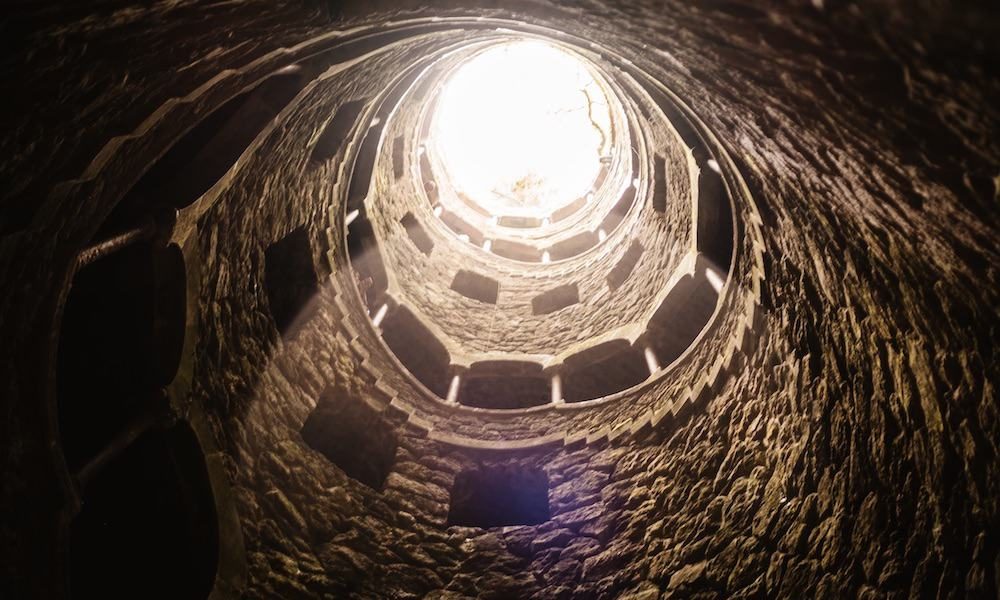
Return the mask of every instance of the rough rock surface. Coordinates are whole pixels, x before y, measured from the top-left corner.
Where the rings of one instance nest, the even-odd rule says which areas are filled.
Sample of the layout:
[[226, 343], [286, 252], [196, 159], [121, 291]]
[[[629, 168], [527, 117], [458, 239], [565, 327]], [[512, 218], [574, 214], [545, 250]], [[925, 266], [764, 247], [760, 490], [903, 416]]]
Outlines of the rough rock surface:
[[[261, 258], [264, 248], [303, 223], [309, 228], [318, 273], [324, 273], [327, 221], [319, 175], [267, 171], [267, 156], [247, 157], [259, 170], [229, 186], [197, 222], [200, 281], [194, 398], [210, 418], [235, 494], [247, 559], [246, 597], [548, 598], [995, 597], [1000, 593], [1000, 416], [997, 409], [998, 263], [1000, 83], [993, 74], [997, 21], [987, 12], [890, 3], [609, 3], [597, 0], [574, 5], [518, 3], [516, 17], [533, 11], [556, 26], [564, 18], [608, 44], [663, 66], [666, 83], [686, 100], [733, 155], [763, 213], [767, 252], [762, 334], [744, 363], [702, 409], [683, 420], [637, 437], [509, 456], [463, 450], [433, 440], [392, 412], [400, 446], [381, 492], [353, 480], [302, 440], [299, 431], [322, 392], [330, 386], [368, 395], [373, 376], [355, 367], [336, 296], [344, 291], [336, 278], [322, 287], [313, 317], [293, 339], [280, 340], [268, 313]], [[138, 8], [111, 1], [86, 8], [59, 4], [31, 10], [3, 69], [22, 89], [7, 117], [0, 170], [7, 185], [0, 211], [0, 337], [0, 473], [3, 596], [45, 596], [58, 587], [56, 512], [67, 501], [53, 445], [51, 366], [68, 264], [155, 153], [205, 109], [197, 103], [137, 146], [134, 165], [122, 160], [105, 169], [95, 157], [111, 138], [132, 132], [170, 99], [183, 97], [221, 72], [341, 26], [330, 19], [378, 20], [318, 3], [245, 1], [235, 3], [173, 2]], [[552, 519], [541, 525], [486, 530], [446, 526], [451, 481], [464, 468], [498, 461], [546, 468]], [[387, 69], [407, 54], [402, 47], [364, 68]], [[278, 151], [289, 142], [272, 130], [261, 147]]]

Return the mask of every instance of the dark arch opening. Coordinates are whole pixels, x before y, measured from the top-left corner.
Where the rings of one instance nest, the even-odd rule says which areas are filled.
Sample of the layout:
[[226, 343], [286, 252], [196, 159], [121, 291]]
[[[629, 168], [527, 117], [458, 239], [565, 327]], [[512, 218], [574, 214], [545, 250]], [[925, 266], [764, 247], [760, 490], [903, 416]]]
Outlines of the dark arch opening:
[[173, 379], [179, 362], [185, 334], [186, 301], [184, 263], [179, 248], [155, 249], [149, 242], [141, 242], [105, 257], [81, 269], [75, 276], [64, 307], [57, 358], [57, 403], [61, 443], [70, 469], [76, 469], [100, 451], [133, 418], [149, 409], [150, 398]]
[[518, 525], [537, 525], [550, 519], [548, 491], [549, 484], [547, 475], [544, 470], [537, 468], [514, 466], [484, 467], [462, 471], [456, 477], [451, 491], [450, 506], [447, 523], [451, 525], [469, 526], [485, 528]]
[[127, 598], [138, 597], [171, 600], [179, 598], [206, 598], [214, 585], [219, 551], [219, 534], [211, 486], [201, 447], [189, 425], [182, 423], [165, 430], [151, 428], [93, 478], [86, 488], [81, 511], [71, 525], [69, 581], [72, 598]]
[[709, 263], [702, 257], [698, 258], [694, 275], [688, 274], [679, 279], [661, 303], [649, 322], [646, 336], [654, 351], [661, 367], [667, 366], [677, 359], [694, 341], [708, 322], [714, 312], [718, 299], [718, 295], [705, 274]]
[[548, 379], [542, 374], [542, 366], [537, 363], [517, 361], [490, 361], [473, 364], [467, 373], [459, 397], [461, 404], [480, 408], [503, 409], [518, 409], [541, 405], [550, 401]]
[[638, 240], [633, 240], [629, 247], [618, 262], [611, 270], [606, 278], [608, 285], [611, 290], [616, 290], [625, 282], [632, 273], [642, 255], [644, 250], [641, 244]]
[[702, 166], [699, 178], [699, 192], [697, 214], [697, 249], [727, 274], [734, 249], [734, 227], [732, 210], [724, 182], [720, 174], [708, 166]]
[[441, 221], [457, 234], [468, 236], [469, 242], [480, 247], [484, 240], [483, 234], [475, 227], [455, 213], [447, 210], [441, 214]]
[[576, 212], [581, 208], [586, 205], [587, 202], [585, 197], [581, 197], [562, 207], [553, 212], [551, 219], [552, 222], [556, 222], [568, 217]]
[[324, 127], [317, 140], [310, 157], [311, 162], [315, 165], [321, 164], [333, 158], [338, 153], [347, 137], [355, 125], [359, 115], [365, 106], [365, 100], [354, 100], [345, 103], [338, 107], [334, 114]]
[[504, 227], [521, 229], [541, 227], [542, 222], [541, 218], [526, 216], [501, 216], [498, 220], [498, 224]]
[[541, 259], [541, 252], [535, 248], [526, 244], [504, 239], [498, 239], [493, 241], [491, 248], [493, 253], [504, 258], [525, 262], [539, 262]]
[[393, 173], [394, 179], [399, 179], [405, 173], [405, 140], [404, 136], [400, 135], [394, 138], [392, 146], [392, 153]]
[[667, 192], [666, 171], [665, 158], [659, 154], [654, 155], [654, 167], [653, 188], [652, 203], [654, 210], [662, 213], [666, 211], [667, 203]]
[[302, 427], [301, 434], [306, 443], [340, 468], [346, 475], [375, 490], [381, 489], [394, 463], [398, 442], [394, 430], [363, 398], [342, 387], [326, 389]]
[[579, 254], [596, 245], [599, 239], [596, 233], [589, 231], [584, 231], [553, 245], [550, 249], [550, 255], [552, 260], [562, 260]]
[[[97, 260], [77, 271], [64, 306], [56, 364], [57, 402], [60, 443], [69, 470], [77, 475], [82, 509], [69, 525], [69, 584], [73, 597], [131, 597], [140, 589], [144, 598], [206, 597], [213, 586], [218, 555], [218, 532], [212, 491], [200, 446], [191, 428], [184, 423], [164, 429], [164, 387], [173, 380], [181, 360], [186, 326], [186, 283], [184, 261], [179, 247], [158, 248], [150, 242], [139, 242]], [[178, 572], [190, 573], [190, 577], [176, 578]]]
[[315, 311], [314, 298], [319, 290], [317, 277], [308, 233], [304, 227], [299, 227], [265, 249], [265, 286], [271, 312], [279, 332], [283, 335], [294, 335]]
[[540, 294], [532, 299], [532, 306], [533, 314], [537, 315], [548, 314], [580, 302], [579, 293], [576, 283], [562, 285]]
[[636, 188], [630, 185], [615, 204], [604, 219], [601, 226], [605, 231], [609, 233], [621, 223], [631, 207], [636, 197]]
[[442, 398], [446, 396], [449, 383], [448, 371], [450, 364], [450, 355], [445, 347], [423, 323], [403, 305], [389, 312], [382, 325], [382, 338], [405, 367], [427, 388]]
[[376, 310], [379, 300], [388, 287], [388, 277], [373, 227], [362, 210], [359, 215], [349, 227], [347, 238], [348, 251], [362, 297], [370, 311]]
[[565, 374], [563, 378], [563, 389], [565, 401], [570, 403], [599, 398], [625, 390], [646, 380], [649, 374], [642, 351], [623, 340], [612, 340], [570, 356], [565, 361]]
[[489, 277], [467, 270], [458, 270], [451, 285], [451, 289], [466, 297], [488, 304], [497, 304], [500, 286], [498, 281]]
[[403, 226], [409, 238], [422, 253], [429, 256], [433, 249], [434, 243], [430, 236], [417, 217], [411, 212], [407, 212], [404, 216], [400, 218], [400, 222]]

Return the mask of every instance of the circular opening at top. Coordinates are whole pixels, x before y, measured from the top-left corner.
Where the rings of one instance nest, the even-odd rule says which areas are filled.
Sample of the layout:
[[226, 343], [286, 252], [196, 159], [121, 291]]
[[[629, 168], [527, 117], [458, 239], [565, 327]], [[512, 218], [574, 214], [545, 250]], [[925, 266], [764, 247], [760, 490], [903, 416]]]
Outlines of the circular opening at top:
[[492, 214], [544, 218], [560, 207], [588, 194], [601, 170], [601, 159], [609, 154], [612, 140], [611, 117], [607, 97], [589, 68], [577, 57], [552, 45], [536, 41], [519, 41], [488, 48], [461, 65], [443, 86], [429, 138], [453, 187]]

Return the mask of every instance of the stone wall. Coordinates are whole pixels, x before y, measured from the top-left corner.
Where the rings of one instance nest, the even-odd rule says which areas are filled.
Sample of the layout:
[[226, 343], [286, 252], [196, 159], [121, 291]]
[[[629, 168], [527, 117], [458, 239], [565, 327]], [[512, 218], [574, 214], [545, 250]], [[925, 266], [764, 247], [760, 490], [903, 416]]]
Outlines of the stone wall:
[[[516, 4], [512, 16], [572, 29], [628, 57], [677, 92], [729, 152], [761, 211], [742, 234], [743, 256], [758, 254], [766, 276], [762, 282], [750, 264], [732, 275], [743, 291], [761, 287], [761, 307], [749, 312], [754, 338], [744, 345], [746, 296], [729, 295], [719, 323], [673, 376], [619, 401], [560, 411], [520, 412], [499, 420], [430, 403], [378, 342], [355, 294], [328, 211], [343, 182], [337, 157], [312, 169], [306, 163], [324, 122], [316, 112], [325, 92], [365, 98], [422, 42], [378, 38], [362, 59], [304, 89], [185, 221], [199, 271], [192, 401], [207, 412], [233, 492], [248, 561], [244, 597], [483, 598], [995, 597], [1000, 589], [998, 419], [996, 398], [998, 161], [998, 81], [988, 76], [994, 43], [974, 33], [998, 31], [983, 11], [968, 39], [923, 24], [930, 13], [943, 23], [968, 22], [962, 13], [934, 5], [812, 3], [592, 3], [571, 6]], [[5, 68], [25, 91], [5, 144], [0, 277], [9, 293], [2, 295], [2, 500], [3, 595], [51, 597], [59, 587], [60, 528], [54, 523], [69, 494], [53, 425], [52, 365], [68, 264], [143, 170], [200, 117], [250, 84], [333, 40], [326, 7], [304, 2], [246, 2], [222, 6], [197, 2], [121, 7], [25, 9], [24, 49], [5, 58]], [[304, 441], [299, 432], [320, 397], [331, 387], [373, 407], [398, 438], [394, 463], [380, 490], [356, 481]], [[447, 525], [452, 483], [460, 472], [480, 466], [546, 471], [551, 519], [540, 525], [485, 529]], [[311, 316], [293, 338], [281, 340], [270, 312], [264, 282], [264, 249], [299, 226], [307, 230], [320, 283]], [[507, 442], [544, 440], [528, 449]], [[658, 406], [677, 407], [655, 419]]]

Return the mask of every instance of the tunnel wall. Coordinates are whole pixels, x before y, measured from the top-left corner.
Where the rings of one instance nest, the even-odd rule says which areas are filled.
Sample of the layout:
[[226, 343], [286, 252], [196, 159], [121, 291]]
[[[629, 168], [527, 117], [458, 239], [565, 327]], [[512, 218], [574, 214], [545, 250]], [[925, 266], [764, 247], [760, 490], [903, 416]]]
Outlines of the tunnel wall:
[[[283, 137], [280, 128], [268, 129], [203, 211], [190, 235], [201, 258], [193, 401], [207, 410], [234, 493], [247, 554], [246, 597], [483, 595], [491, 589], [497, 597], [994, 597], [1000, 589], [997, 445], [1000, 435], [995, 388], [997, 324], [997, 140], [997, 83], [985, 76], [981, 58], [990, 49], [920, 28], [927, 6], [909, 14], [890, 2], [855, 9], [832, 2], [826, 10], [797, 4], [614, 5], [594, 2], [576, 12], [530, 2], [513, 8], [557, 22], [571, 13], [575, 28], [631, 57], [678, 91], [730, 151], [758, 203], [765, 246], [760, 333], [696, 409], [655, 426], [519, 451], [452, 445], [385, 397], [420, 393], [372, 343], [349, 300], [351, 279], [323, 267], [341, 238], [329, 234], [326, 207], [338, 182], [337, 160], [306, 170], [312, 136]], [[58, 514], [68, 497], [52, 428], [50, 371], [69, 262], [148, 163], [205, 112], [288, 60], [266, 55], [329, 31], [329, 11], [299, 2], [222, 7], [192, 2], [166, 8], [53, 11], [30, 16], [32, 48], [7, 59], [37, 105], [18, 107], [30, 115], [6, 137], [4, 227], [0, 243], [0, 277], [10, 291], [2, 300], [3, 506], [3, 581], [14, 597], [58, 591]], [[398, 435], [398, 450], [381, 492], [356, 481], [303, 441], [299, 432], [317, 400], [331, 384], [379, 408]], [[452, 484], [461, 471], [496, 466], [546, 470], [551, 521], [493, 530], [446, 525]], [[307, 229], [317, 271], [323, 276], [312, 317], [292, 340], [281, 340], [267, 309], [263, 249], [300, 225]], [[377, 88], [378, 76], [415, 49], [404, 44], [357, 68], [360, 96]], [[320, 135], [307, 106], [324, 91], [318, 82], [281, 126]], [[530, 414], [515, 416], [495, 438], [543, 433]], [[157, 109], [179, 111], [163, 127], [142, 125]], [[131, 135], [128, 154], [102, 150], [115, 135]], [[195, 93], [226, 68], [238, 69], [232, 80]], [[682, 392], [668, 385], [635, 400]], [[449, 434], [479, 423], [465, 414]]]

